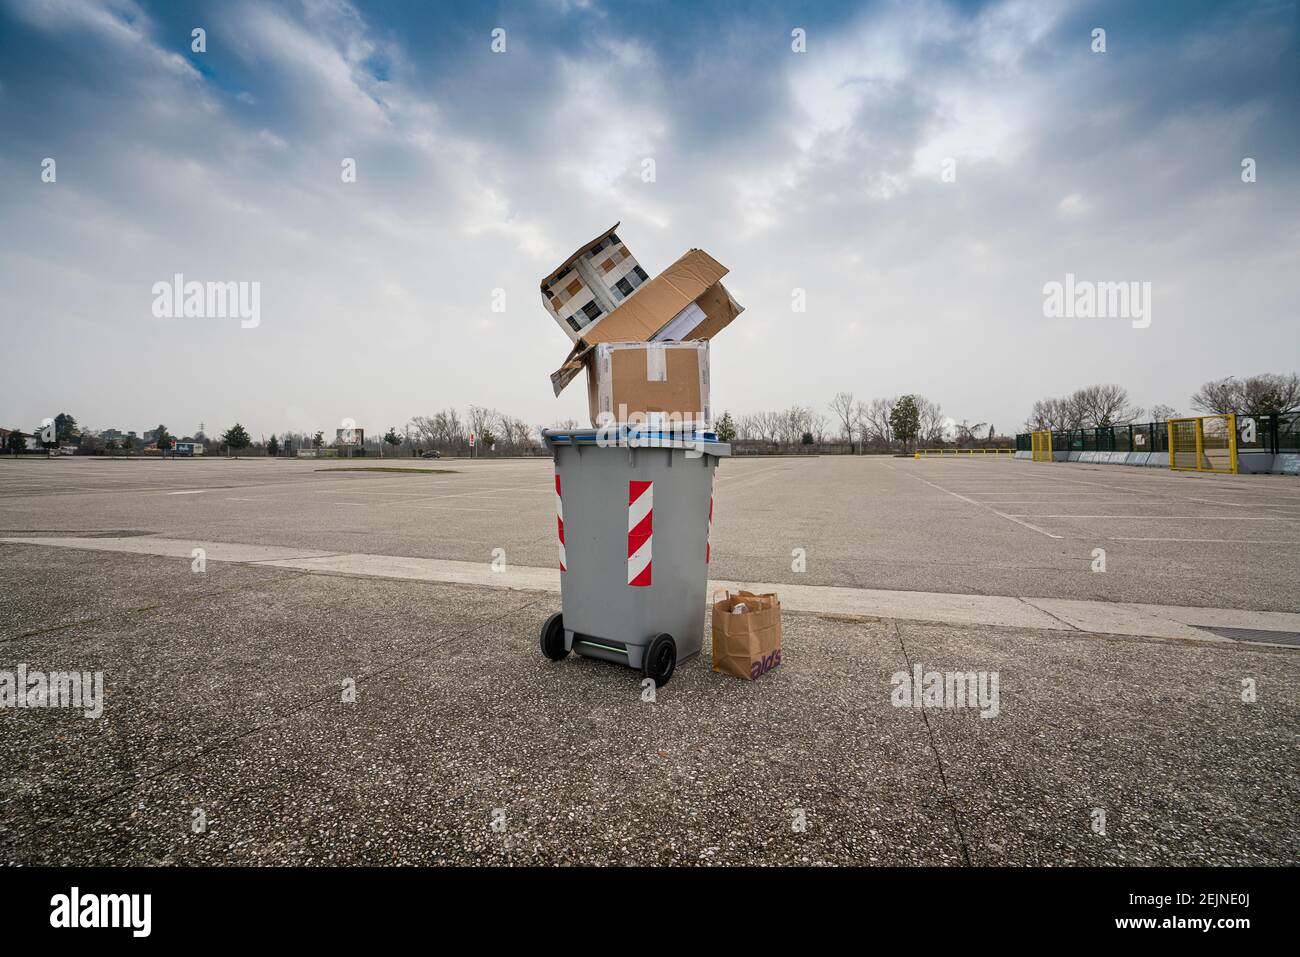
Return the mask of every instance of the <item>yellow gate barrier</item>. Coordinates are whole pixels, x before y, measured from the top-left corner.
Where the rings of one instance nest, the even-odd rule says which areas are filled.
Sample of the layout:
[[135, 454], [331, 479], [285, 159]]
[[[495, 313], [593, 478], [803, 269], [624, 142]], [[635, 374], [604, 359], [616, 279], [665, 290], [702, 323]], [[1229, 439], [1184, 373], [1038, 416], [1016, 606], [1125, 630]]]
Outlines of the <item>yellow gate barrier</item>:
[[1237, 438], [1235, 414], [1229, 413], [1197, 417], [1168, 419], [1169, 459], [1171, 469], [1238, 474]]
[[982, 448], [962, 449], [923, 449], [915, 451], [914, 458], [919, 459], [926, 456], [936, 455], [940, 456], [953, 455], [1013, 455], [1015, 449], [1005, 448], [994, 448], [986, 449]]

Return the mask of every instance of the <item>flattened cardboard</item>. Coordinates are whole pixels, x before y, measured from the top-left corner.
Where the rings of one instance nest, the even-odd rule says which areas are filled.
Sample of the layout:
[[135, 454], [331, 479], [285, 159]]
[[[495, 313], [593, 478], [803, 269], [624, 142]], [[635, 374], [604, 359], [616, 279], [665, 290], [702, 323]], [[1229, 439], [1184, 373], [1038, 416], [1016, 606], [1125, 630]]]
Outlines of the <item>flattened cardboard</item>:
[[587, 358], [589, 411], [595, 428], [613, 421], [622, 425], [643, 416], [642, 423], [652, 423], [657, 413], [678, 426], [689, 424], [706, 429], [712, 419], [709, 398], [709, 354], [707, 341], [694, 342], [604, 343], [595, 346]]
[[729, 271], [701, 249], [692, 249], [660, 274], [642, 285], [636, 294], [607, 315], [583, 329], [562, 366], [551, 377], [554, 394], [558, 396], [584, 366], [586, 357], [594, 346], [604, 342], [649, 342], [681, 312], [694, 302], [705, 313], [705, 320], [685, 337], [692, 340], [710, 338], [736, 318], [743, 310], [718, 281]]

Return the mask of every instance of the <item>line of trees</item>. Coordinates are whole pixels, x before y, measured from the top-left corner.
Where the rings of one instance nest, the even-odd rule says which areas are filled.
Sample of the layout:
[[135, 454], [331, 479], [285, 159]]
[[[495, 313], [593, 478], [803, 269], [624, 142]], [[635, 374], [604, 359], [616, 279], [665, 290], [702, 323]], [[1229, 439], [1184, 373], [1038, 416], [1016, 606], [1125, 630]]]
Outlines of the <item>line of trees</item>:
[[[471, 405], [464, 414], [452, 407], [427, 416], [416, 416], [402, 428], [391, 426], [384, 432], [367, 434], [363, 454], [413, 454], [421, 450], [434, 449], [453, 454], [467, 454], [471, 432], [476, 438], [477, 451], [501, 454], [536, 454], [543, 451], [539, 426], [484, 406]], [[176, 437], [161, 423], [153, 431], [148, 445], [164, 453], [173, 450], [177, 442], [191, 442], [201, 445], [206, 453], [225, 453], [237, 456], [242, 452], [273, 457], [308, 448], [321, 449], [335, 445], [324, 431], [304, 432], [288, 430], [256, 440], [243, 425], [237, 422], [214, 439], [199, 431], [192, 436]], [[63, 444], [76, 445], [80, 454], [128, 455], [145, 451], [145, 436], [103, 437], [94, 430], [80, 427], [72, 415], [60, 412], [54, 421], [53, 440], [42, 444], [51, 449]], [[7, 434], [4, 451], [15, 453], [26, 450], [27, 440], [18, 429]], [[580, 428], [579, 422], [556, 423], [556, 427]], [[30, 434], [41, 435], [40, 426]]]
[[[54, 418], [54, 441], [39, 443], [48, 450], [65, 444], [74, 445], [81, 454], [118, 456], [141, 452], [148, 448], [164, 453], [174, 450], [178, 442], [200, 444], [207, 451], [221, 450], [237, 453], [254, 445], [251, 438], [243, 426], [237, 423], [229, 429], [217, 440], [210, 439], [200, 430], [192, 436], [176, 437], [161, 423], [148, 433], [155, 436], [146, 444], [144, 436], [129, 435], [105, 438], [100, 432], [79, 426], [74, 416], [61, 412]], [[6, 450], [20, 451], [24, 442], [16, 433], [11, 433]], [[276, 454], [278, 447], [277, 439], [273, 436], [264, 446], [268, 454]], [[33, 433], [40, 436], [42, 430], [39, 426]]]
[[733, 416], [727, 411], [716, 424], [720, 440], [752, 446], [751, 450], [807, 449], [858, 453], [888, 453], [922, 447], [987, 447], [1010, 444], [1010, 438], [997, 436], [995, 428], [987, 422], [956, 421], [945, 415], [938, 403], [918, 394], [883, 397], [862, 401], [849, 392], [836, 393], [824, 413], [807, 406], [793, 406], [785, 410]]
[[727, 417], [728, 427], [723, 429], [719, 422], [720, 431], [727, 432], [734, 437], [727, 441], [744, 440], [788, 445], [821, 443], [825, 441], [830, 421], [828, 416], [810, 407], [793, 406], [783, 411], [778, 411], [744, 414], [732, 420]]
[[909, 394], [858, 401], [852, 393], [842, 392], [835, 395], [829, 406], [837, 422], [839, 433], [850, 446], [865, 452], [886, 452], [923, 447], [977, 447], [997, 444], [996, 430], [990, 423], [981, 421], [972, 423], [968, 418], [958, 422], [944, 413], [939, 403], [919, 394]]
[[[1024, 424], [1027, 431], [1046, 430], [1061, 431], [1125, 425], [1151, 421], [1161, 422], [1182, 415], [1175, 406], [1159, 403], [1147, 410], [1131, 402], [1127, 389], [1117, 384], [1098, 384], [1079, 389], [1064, 397], [1040, 399], [1034, 403]], [[1239, 379], [1233, 376], [1204, 383], [1190, 398], [1191, 408], [1203, 413], [1232, 413], [1250, 415], [1286, 414], [1300, 411], [1300, 377], [1296, 374], [1275, 374], [1267, 373]]]
[[542, 448], [537, 427], [523, 420], [483, 406], [470, 405], [464, 415], [452, 406], [427, 416], [421, 415], [413, 417], [409, 423], [412, 445], [420, 449], [462, 454], [469, 450], [469, 435], [474, 434], [479, 449], [508, 454], [534, 454]]
[[1063, 397], [1040, 399], [1034, 403], [1024, 425], [1029, 431], [1048, 430], [1057, 431], [1131, 424], [1141, 420], [1146, 410], [1131, 403], [1127, 389], [1115, 384], [1098, 384], [1079, 389]]

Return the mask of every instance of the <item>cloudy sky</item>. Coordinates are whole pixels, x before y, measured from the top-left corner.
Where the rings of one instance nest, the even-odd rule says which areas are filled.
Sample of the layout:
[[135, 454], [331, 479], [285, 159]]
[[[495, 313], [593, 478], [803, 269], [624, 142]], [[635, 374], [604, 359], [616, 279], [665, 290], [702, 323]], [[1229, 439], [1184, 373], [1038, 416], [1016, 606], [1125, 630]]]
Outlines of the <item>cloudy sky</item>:
[[[0, 0], [0, 425], [28, 428], [62, 410], [90, 428], [220, 430], [238, 419], [253, 433], [334, 428], [347, 416], [373, 432], [449, 405], [484, 404], [540, 424], [584, 414], [582, 388], [553, 399], [548, 379], [570, 344], [542, 307], [537, 284], [566, 254], [612, 224], [651, 275], [696, 245], [732, 269], [726, 284], [748, 311], [713, 343], [714, 405], [740, 412], [825, 404], [840, 389], [864, 398], [919, 391], [952, 416], [1016, 432], [1034, 399], [1102, 380], [1126, 384], [1136, 402], [1179, 407], [1203, 379], [1300, 367], [1300, 84], [1295, 3], [731, 3], [479, 2]], [[153, 286], [179, 272], [189, 280], [261, 283], [260, 325], [243, 329], [237, 319], [155, 317]], [[1044, 317], [1044, 286], [1069, 272], [1084, 280], [1151, 282], [1151, 320]], [[191, 50], [193, 28], [206, 30], [206, 53]], [[356, 183], [342, 182], [343, 159], [356, 159]], [[1242, 182], [1243, 158], [1254, 159], [1257, 182]], [[505, 29], [506, 52], [491, 50], [494, 28]], [[806, 31], [806, 53], [791, 50], [794, 29]], [[1105, 53], [1092, 52], [1094, 29], [1105, 29]], [[505, 312], [492, 311], [493, 289], [505, 289]], [[794, 289], [806, 290], [806, 312], [792, 309]], [[642, 181], [643, 159], [655, 160], [655, 181]], [[44, 159], [55, 160], [55, 182], [42, 181]]]

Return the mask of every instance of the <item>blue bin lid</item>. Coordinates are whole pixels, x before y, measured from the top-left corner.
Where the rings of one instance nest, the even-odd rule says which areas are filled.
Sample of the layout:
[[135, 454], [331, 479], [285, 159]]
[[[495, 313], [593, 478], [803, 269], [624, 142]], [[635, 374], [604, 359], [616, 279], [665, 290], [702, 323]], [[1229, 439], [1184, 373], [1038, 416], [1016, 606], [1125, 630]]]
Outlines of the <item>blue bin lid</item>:
[[718, 441], [716, 432], [705, 430], [685, 430], [681, 431], [642, 429], [624, 426], [613, 426], [605, 428], [594, 428], [570, 430], [543, 430], [541, 434], [548, 445], [589, 445], [595, 447], [650, 448], [696, 448], [716, 456], [730, 456], [730, 444]]

